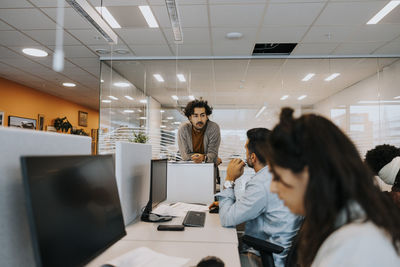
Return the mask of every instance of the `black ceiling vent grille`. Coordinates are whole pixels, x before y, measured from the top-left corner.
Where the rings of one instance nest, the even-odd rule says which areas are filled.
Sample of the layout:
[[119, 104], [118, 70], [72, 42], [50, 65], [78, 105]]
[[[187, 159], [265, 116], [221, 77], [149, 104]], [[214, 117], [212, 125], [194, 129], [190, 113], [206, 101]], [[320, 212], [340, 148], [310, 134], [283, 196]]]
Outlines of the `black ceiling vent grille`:
[[257, 43], [254, 48], [253, 53], [253, 55], [290, 55], [294, 48], [296, 47], [297, 43]]

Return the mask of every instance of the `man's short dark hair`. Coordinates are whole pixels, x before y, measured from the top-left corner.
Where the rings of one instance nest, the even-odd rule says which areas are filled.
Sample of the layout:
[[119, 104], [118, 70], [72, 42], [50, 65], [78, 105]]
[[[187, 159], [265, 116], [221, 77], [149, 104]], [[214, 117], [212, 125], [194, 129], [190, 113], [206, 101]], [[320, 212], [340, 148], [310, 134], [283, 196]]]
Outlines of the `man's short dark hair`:
[[197, 99], [188, 103], [184, 110], [184, 114], [189, 118], [190, 116], [194, 114], [194, 109], [197, 108], [205, 108], [206, 115], [208, 116], [212, 114], [212, 107], [209, 106], [207, 101], [201, 100], [197, 100]]
[[210, 256], [203, 258], [197, 265], [197, 267], [224, 267], [225, 265], [223, 261], [219, 258], [214, 256]]
[[382, 168], [387, 164], [391, 162], [395, 157], [400, 156], [400, 148], [398, 148], [392, 145], [384, 144], [383, 145], [379, 145], [374, 148], [366, 152], [365, 160], [368, 165], [376, 175], [377, 175]]
[[249, 154], [254, 153], [257, 157], [257, 158], [260, 162], [261, 163], [265, 165], [267, 164], [267, 156], [268, 141], [269, 135], [271, 131], [269, 129], [263, 128], [254, 128], [247, 131], [247, 137], [249, 141], [247, 145], [247, 148], [249, 152]]

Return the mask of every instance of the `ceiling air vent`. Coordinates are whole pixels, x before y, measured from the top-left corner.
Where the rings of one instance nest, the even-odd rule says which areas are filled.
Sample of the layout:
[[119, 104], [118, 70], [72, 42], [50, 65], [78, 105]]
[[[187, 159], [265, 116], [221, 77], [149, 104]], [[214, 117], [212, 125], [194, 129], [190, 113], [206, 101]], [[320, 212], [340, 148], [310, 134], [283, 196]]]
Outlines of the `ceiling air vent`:
[[290, 55], [294, 48], [296, 47], [297, 43], [257, 43], [254, 48], [253, 53], [253, 55]]

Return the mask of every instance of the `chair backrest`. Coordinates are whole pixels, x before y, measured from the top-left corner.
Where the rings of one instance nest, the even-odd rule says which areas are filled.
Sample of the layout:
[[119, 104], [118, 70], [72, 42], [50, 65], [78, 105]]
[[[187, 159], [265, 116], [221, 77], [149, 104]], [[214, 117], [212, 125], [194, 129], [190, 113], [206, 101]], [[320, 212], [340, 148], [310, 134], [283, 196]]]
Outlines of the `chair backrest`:
[[248, 235], [244, 235], [242, 238], [242, 242], [255, 249], [259, 251], [261, 256], [261, 260], [263, 265], [263, 267], [275, 267], [275, 265], [273, 257], [273, 253], [277, 254], [283, 252], [284, 248], [283, 247], [264, 240], [256, 238], [253, 237]]

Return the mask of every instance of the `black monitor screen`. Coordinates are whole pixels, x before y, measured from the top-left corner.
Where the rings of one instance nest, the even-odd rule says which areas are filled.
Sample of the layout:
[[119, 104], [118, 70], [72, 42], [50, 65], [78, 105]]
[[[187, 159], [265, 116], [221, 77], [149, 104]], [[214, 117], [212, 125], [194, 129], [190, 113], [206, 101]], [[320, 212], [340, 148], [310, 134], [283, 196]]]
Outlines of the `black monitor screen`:
[[167, 196], [167, 159], [162, 159], [164, 160], [152, 160], [151, 163], [151, 192], [152, 208], [153, 208], [161, 202], [165, 200]]
[[115, 176], [112, 155], [106, 156], [59, 156], [25, 157], [21, 158], [26, 196], [36, 262], [38, 266], [81, 266], [88, 262], [126, 234], [122, 214]]

